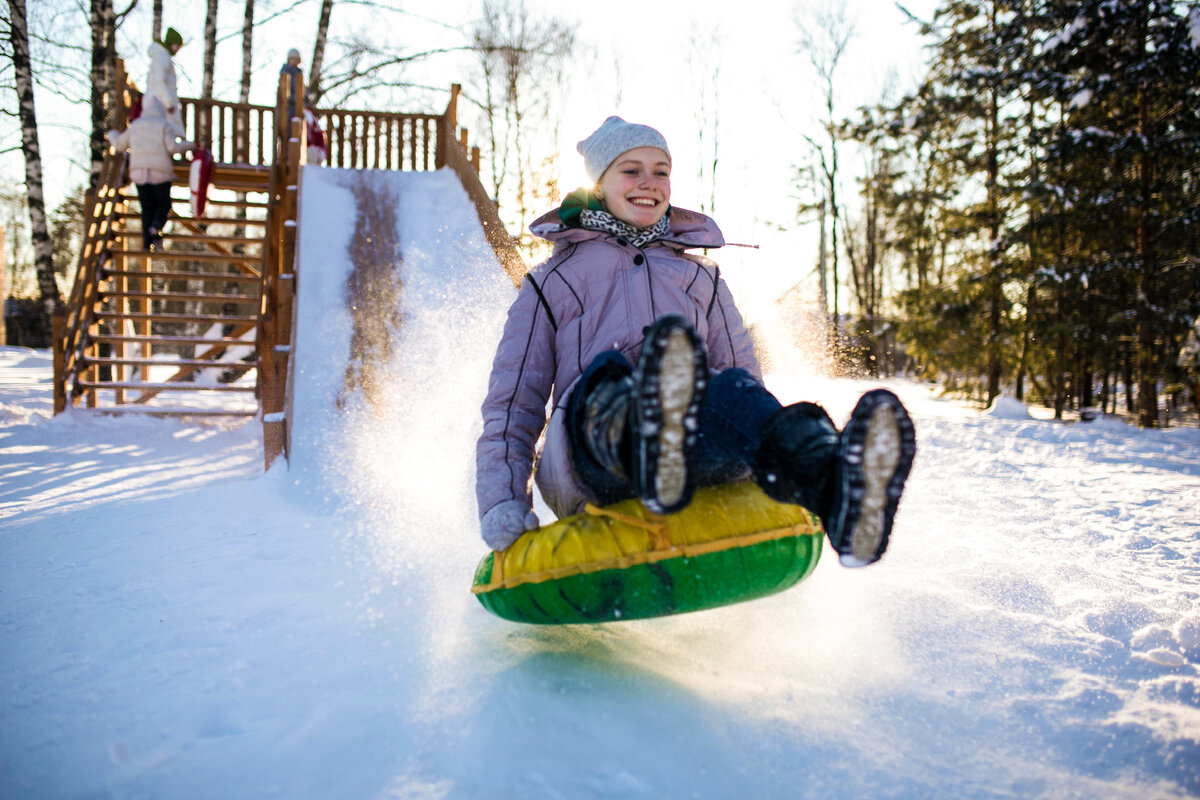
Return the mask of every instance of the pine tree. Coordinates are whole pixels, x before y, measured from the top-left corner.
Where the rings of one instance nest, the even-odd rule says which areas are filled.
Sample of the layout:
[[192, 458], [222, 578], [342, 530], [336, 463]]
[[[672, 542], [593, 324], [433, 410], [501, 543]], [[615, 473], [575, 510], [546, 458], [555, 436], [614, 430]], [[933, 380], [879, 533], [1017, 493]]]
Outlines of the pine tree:
[[1158, 392], [1199, 309], [1197, 257], [1200, 242], [1197, 180], [1200, 176], [1200, 104], [1198, 43], [1193, 39], [1181, 4], [1170, 0], [1118, 3], [1107, 0], [1075, 0], [1056, 4], [1064, 27], [1044, 53], [1048, 68], [1063, 78], [1046, 89], [1063, 107], [1063, 119], [1051, 143], [1050, 157], [1064, 165], [1061, 193], [1070, 202], [1063, 212], [1073, 262], [1102, 310], [1088, 319], [1093, 326], [1112, 327], [1129, 342], [1136, 376], [1138, 423], [1149, 428], [1158, 424]]
[[1128, 4], [1108, 0], [949, 0], [925, 29], [936, 45], [928, 79], [879, 126], [895, 143], [896, 175], [889, 190], [878, 195], [896, 253], [904, 258], [908, 286], [897, 298], [907, 315], [902, 328], [912, 353], [928, 370], [941, 372], [970, 387], [972, 368], [985, 378], [988, 399], [1012, 373], [1022, 393], [1026, 382], [1061, 415], [1066, 407], [1094, 403], [1098, 377], [1101, 404], [1112, 402], [1117, 384], [1136, 382], [1138, 422], [1155, 425], [1158, 387], [1178, 380], [1178, 351], [1200, 308], [1200, 277], [1197, 258], [1200, 125], [1197, 52], [1200, 11], [1170, 0]]
[[[978, 339], [948, 340], [936, 345], [944, 356], [950, 348], [964, 351], [951, 359], [960, 366], [973, 360], [984, 383], [984, 393], [988, 403], [1001, 393], [1002, 379], [1013, 363], [1012, 283], [1016, 280], [1013, 231], [1019, 222], [1015, 201], [1022, 145], [1014, 117], [1020, 96], [1020, 74], [1025, 56], [1026, 20], [1016, 11], [1021, 4], [1002, 0], [952, 0], [940, 8], [926, 31], [935, 38], [935, 54], [929, 76], [918, 93], [903, 104], [912, 151], [928, 161], [925, 178], [935, 180], [940, 198], [936, 220], [927, 221], [929, 190], [914, 195], [921, 203], [914, 216], [897, 228], [912, 246], [934, 231], [952, 272], [938, 275], [936, 283], [943, 291], [959, 291], [964, 294], [957, 305], [983, 317], [962, 329]], [[936, 321], [936, 309], [918, 294], [909, 294], [904, 303], [928, 324]], [[919, 288], [929, 279], [926, 248], [917, 267]], [[920, 335], [932, 344], [937, 339]]]

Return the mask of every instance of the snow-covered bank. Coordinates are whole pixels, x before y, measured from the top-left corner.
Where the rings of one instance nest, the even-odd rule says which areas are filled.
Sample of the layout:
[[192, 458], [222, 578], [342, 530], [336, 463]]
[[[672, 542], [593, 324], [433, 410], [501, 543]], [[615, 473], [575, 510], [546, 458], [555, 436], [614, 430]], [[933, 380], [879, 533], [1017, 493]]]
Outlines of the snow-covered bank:
[[[467, 480], [436, 497], [409, 494], [399, 478], [390, 503], [358, 501], [358, 510], [308, 497], [283, 468], [260, 475], [257, 427], [48, 416], [49, 359], [43, 352], [3, 349], [0, 503], [0, 782], [5, 797], [453, 797], [653, 797], [1156, 798], [1200, 796], [1200, 529], [1200, 433], [995, 418], [934, 397], [926, 386], [895, 382], [920, 426], [921, 452], [890, 553], [877, 567], [851, 572], [826, 559], [808, 582], [773, 598], [695, 615], [593, 628], [528, 629], [483, 613], [466, 589], [483, 545], [459, 524]], [[862, 383], [809, 379], [803, 388], [843, 418]], [[410, 437], [438, 421], [420, 407]]]

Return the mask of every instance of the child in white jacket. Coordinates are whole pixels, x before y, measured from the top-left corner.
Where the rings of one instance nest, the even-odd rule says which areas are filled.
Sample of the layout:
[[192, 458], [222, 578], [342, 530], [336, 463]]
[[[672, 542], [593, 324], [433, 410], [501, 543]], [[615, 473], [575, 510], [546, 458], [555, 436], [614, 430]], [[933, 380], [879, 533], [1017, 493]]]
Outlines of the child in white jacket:
[[181, 141], [185, 131], [173, 122], [167, 119], [163, 105], [156, 97], [146, 95], [143, 100], [143, 113], [122, 132], [113, 130], [108, 133], [108, 141], [119, 150], [129, 149], [129, 176], [136, 186], [141, 207], [143, 248], [152, 251], [162, 248], [161, 232], [170, 211], [170, 191], [174, 176], [173, 155], [194, 150], [196, 145], [189, 141]]
[[161, 41], [154, 41], [149, 45], [147, 53], [150, 60], [150, 64], [145, 93], [147, 97], [156, 97], [162, 104], [168, 119], [183, 127], [182, 114], [178, 95], [176, 72], [173, 58], [183, 46], [183, 37], [175, 28], [169, 28]]

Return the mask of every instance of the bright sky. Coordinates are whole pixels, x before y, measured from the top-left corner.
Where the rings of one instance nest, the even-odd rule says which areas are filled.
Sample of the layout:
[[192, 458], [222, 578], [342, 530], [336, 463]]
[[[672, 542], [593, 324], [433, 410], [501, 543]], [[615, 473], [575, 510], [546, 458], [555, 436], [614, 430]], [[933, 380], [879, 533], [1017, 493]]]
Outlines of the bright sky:
[[[690, 6], [686, 17], [674, 0], [609, 0], [602, 4], [566, 4], [545, 0], [524, 0], [531, 15], [554, 15], [579, 24], [580, 60], [571, 69], [572, 92], [565, 108], [560, 144], [564, 191], [584, 183], [582, 164], [573, 147], [611, 113], [661, 129], [674, 156], [673, 199], [678, 206], [698, 208], [705, 189], [697, 184], [699, 76], [720, 63], [718, 98], [720, 107], [716, 216], [729, 241], [761, 244], [762, 250], [725, 250], [720, 258], [731, 283], [770, 275], [779, 292], [812, 272], [816, 258], [817, 225], [795, 223], [793, 169], [806, 155], [800, 131], [814, 132], [821, 105], [806, 59], [797, 53], [797, 11], [803, 0], [755, 0]], [[894, 4], [868, 0], [845, 0], [858, 32], [839, 69], [838, 114], [849, 115], [857, 105], [879, 101], [888, 70], [895, 68], [900, 91], [915, 83], [920, 52], [915, 29]], [[307, 70], [320, 3], [309, 0], [280, 20], [269, 16], [288, 5], [287, 0], [256, 3], [255, 68], [262, 77], [253, 85], [252, 102], [272, 103], [275, 79], [288, 47], [300, 48]], [[387, 16], [394, 24], [388, 35], [405, 52], [465, 41], [453, 28], [466, 28], [479, 9], [479, 0], [414, 0], [404, 3], [405, 13]], [[78, 126], [80, 117], [43, 90], [38, 96], [40, 115], [52, 123], [42, 130], [50, 207], [59, 202], [66, 188], [81, 182], [87, 134], [58, 123]], [[165, 0], [163, 23], [180, 29], [187, 43], [177, 58], [181, 95], [198, 96], [202, 71], [204, 8], [192, 1]], [[221, 7], [215, 95], [235, 99], [240, 78], [242, 3], [226, 2]], [[139, 2], [124, 27], [117, 47], [134, 79], [144, 84], [152, 6]], [[470, 81], [470, 65], [459, 56], [431, 58], [414, 72], [415, 78], [434, 87]], [[331, 34], [336, 37], [378, 26], [381, 18], [361, 7], [334, 3]], [[10, 154], [1, 163], [5, 177], [23, 176], [23, 163]], [[937, 0], [912, 0], [906, 6], [921, 17], [929, 17]], [[446, 97], [443, 93], [431, 107], [405, 110], [442, 110]], [[843, 163], [847, 173], [859, 167], [850, 152]]]

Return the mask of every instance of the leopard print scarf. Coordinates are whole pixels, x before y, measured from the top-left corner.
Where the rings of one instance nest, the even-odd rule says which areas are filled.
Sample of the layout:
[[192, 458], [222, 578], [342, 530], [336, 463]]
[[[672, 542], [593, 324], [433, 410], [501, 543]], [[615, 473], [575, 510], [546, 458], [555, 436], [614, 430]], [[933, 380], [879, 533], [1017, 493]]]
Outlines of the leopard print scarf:
[[580, 212], [579, 221], [583, 227], [593, 230], [607, 232], [625, 239], [634, 246], [640, 248], [667, 235], [669, 231], [669, 212], [653, 225], [646, 228], [637, 228], [615, 217], [606, 211], [585, 208]]

